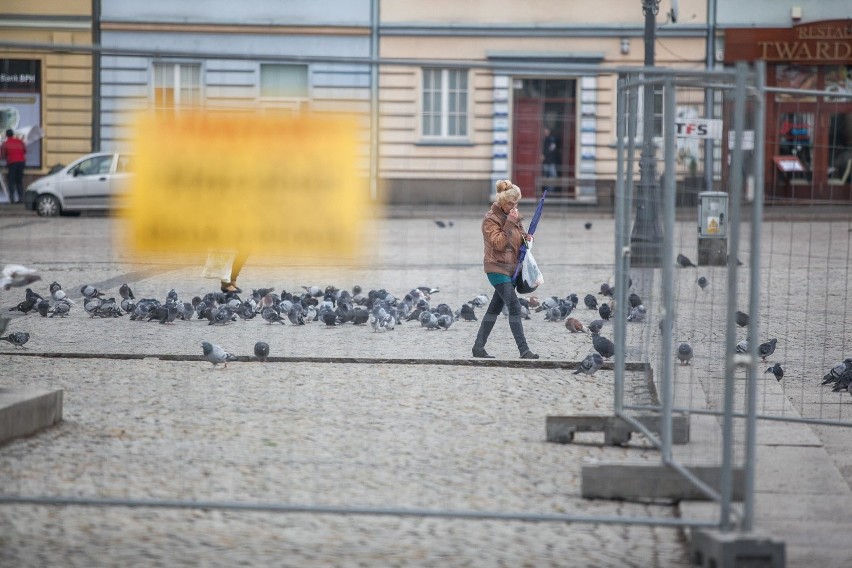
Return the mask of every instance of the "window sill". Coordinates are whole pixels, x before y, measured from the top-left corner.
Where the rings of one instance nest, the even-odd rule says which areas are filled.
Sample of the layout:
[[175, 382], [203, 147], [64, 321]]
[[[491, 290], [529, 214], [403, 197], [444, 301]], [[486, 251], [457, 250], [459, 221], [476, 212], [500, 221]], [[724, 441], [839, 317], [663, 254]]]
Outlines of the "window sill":
[[476, 145], [472, 141], [464, 139], [460, 140], [450, 139], [424, 139], [415, 143], [416, 146], [444, 146], [467, 147], [472, 147]]

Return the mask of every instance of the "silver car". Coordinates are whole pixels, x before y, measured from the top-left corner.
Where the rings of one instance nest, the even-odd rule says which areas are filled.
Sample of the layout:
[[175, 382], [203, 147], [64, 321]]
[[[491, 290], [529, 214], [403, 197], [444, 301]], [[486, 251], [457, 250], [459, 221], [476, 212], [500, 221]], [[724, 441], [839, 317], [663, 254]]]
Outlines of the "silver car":
[[69, 165], [30, 184], [25, 191], [24, 200], [26, 209], [35, 211], [41, 216], [49, 217], [72, 211], [93, 210], [104, 210], [112, 207], [115, 196], [125, 191], [132, 177], [133, 156], [125, 153], [105, 153], [101, 152], [83, 156]]

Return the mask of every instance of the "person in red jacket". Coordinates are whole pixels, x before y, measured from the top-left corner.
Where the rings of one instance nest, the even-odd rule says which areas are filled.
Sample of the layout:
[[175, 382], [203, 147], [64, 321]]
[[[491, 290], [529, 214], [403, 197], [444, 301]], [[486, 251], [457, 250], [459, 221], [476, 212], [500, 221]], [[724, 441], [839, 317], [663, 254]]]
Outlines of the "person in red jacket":
[[9, 195], [10, 203], [21, 202], [23, 197], [23, 176], [26, 159], [26, 146], [23, 141], [15, 137], [13, 129], [6, 129], [6, 139], [0, 147], [0, 159], [5, 159], [8, 167], [8, 175]]

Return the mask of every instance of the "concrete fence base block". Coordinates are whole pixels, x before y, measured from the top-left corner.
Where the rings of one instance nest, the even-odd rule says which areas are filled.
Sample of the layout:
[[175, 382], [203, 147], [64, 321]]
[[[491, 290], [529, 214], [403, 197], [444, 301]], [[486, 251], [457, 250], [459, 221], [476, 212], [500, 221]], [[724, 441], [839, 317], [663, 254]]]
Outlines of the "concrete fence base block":
[[19, 437], [27, 436], [60, 422], [62, 417], [63, 390], [49, 391], [21, 391], [5, 389], [0, 389], [0, 445]]
[[[581, 492], [583, 498], [637, 501], [653, 501], [708, 500], [707, 495], [701, 491], [689, 480], [679, 472], [663, 464], [632, 463], [607, 463], [583, 464], [582, 469]], [[686, 466], [687, 470], [710, 487], [719, 492], [721, 476], [721, 468], [717, 466]], [[741, 501], [744, 495], [744, 468], [734, 468], [733, 473], [733, 499]]]
[[693, 564], [706, 568], [785, 568], [785, 543], [767, 536], [751, 532], [746, 533], [738, 532], [722, 532], [717, 529], [692, 529], [691, 534], [690, 556]]
[[[633, 432], [639, 432], [633, 425], [619, 417], [611, 415], [577, 415], [573, 416], [546, 416], [546, 441], [557, 443], [572, 443], [575, 432], [603, 432], [606, 445], [622, 445], [629, 441]], [[689, 442], [689, 416], [682, 414], [673, 415], [672, 426], [672, 443], [677, 444], [685, 444]], [[655, 433], [659, 434], [661, 417], [657, 414], [635, 415], [636, 421]]]

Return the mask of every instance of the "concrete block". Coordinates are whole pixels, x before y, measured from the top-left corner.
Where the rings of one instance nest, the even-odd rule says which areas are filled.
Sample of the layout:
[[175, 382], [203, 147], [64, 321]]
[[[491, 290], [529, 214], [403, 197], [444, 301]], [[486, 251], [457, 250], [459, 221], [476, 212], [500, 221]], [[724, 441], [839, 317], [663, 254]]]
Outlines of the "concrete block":
[[785, 564], [785, 546], [783, 542], [755, 532], [722, 532], [716, 529], [692, 529], [691, 534], [690, 555], [693, 563], [704, 568], [783, 568]]
[[[707, 496], [680, 473], [663, 464], [635, 464], [623, 463], [608, 463], [586, 464], [582, 465], [581, 493], [583, 498], [612, 499], [634, 501], [663, 500], [671, 501], [690, 500], [708, 500]], [[714, 466], [687, 466], [690, 472], [703, 482], [718, 491], [720, 486], [721, 468]], [[736, 467], [733, 471], [733, 499], [742, 501], [744, 494], [744, 470]]]
[[[557, 443], [572, 443], [575, 432], [604, 432], [605, 444], [610, 445], [622, 445], [629, 441], [633, 432], [640, 431], [630, 423], [617, 416], [609, 415], [576, 415], [572, 416], [546, 416], [546, 441]], [[672, 436], [674, 444], [685, 444], [689, 442], [689, 416], [679, 414], [672, 417]], [[647, 414], [634, 416], [637, 421], [653, 432], [660, 433], [660, 414]]]
[[0, 389], [0, 445], [15, 438], [27, 436], [60, 422], [62, 417], [63, 390], [49, 391], [21, 391], [5, 389]]

